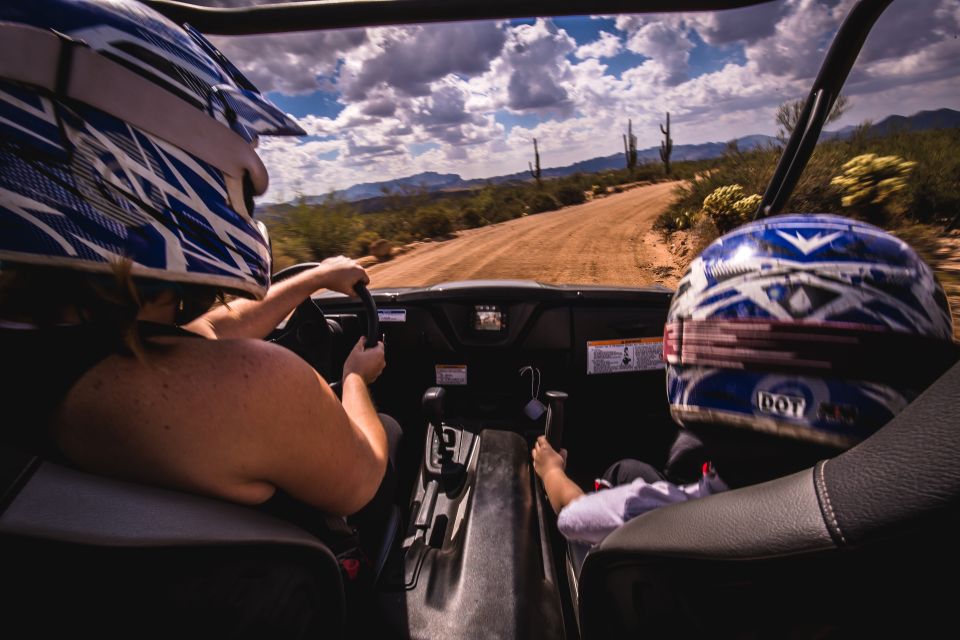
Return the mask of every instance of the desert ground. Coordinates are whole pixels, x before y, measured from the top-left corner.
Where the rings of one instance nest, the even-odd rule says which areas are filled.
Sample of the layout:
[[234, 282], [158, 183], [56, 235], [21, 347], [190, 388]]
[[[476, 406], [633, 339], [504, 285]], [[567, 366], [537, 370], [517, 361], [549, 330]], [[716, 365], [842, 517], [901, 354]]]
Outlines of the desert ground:
[[462, 232], [447, 241], [417, 243], [407, 252], [388, 261], [368, 268], [372, 287], [423, 286], [449, 281], [473, 279], [531, 279], [546, 283], [593, 284], [636, 286], [659, 284], [673, 288], [679, 279], [675, 260], [659, 233], [652, 231], [653, 221], [671, 201], [677, 181], [637, 187], [578, 205]]

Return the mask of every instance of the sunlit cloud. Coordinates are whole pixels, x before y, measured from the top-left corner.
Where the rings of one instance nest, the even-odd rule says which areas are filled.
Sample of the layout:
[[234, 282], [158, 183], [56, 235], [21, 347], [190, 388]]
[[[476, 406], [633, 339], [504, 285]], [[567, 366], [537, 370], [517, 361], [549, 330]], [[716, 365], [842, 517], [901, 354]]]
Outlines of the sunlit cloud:
[[[804, 97], [834, 35], [854, 0], [788, 0], [724, 12], [437, 24], [214, 39], [223, 52], [268, 95], [296, 116], [310, 137], [301, 140], [263, 140], [259, 149], [272, 176], [267, 201], [291, 199], [297, 193], [317, 194], [363, 182], [394, 179], [426, 171], [457, 173], [467, 179], [521, 172], [532, 157], [532, 139], [536, 136], [545, 168], [618, 152], [628, 117], [643, 148], [660, 141], [658, 124], [669, 110], [676, 144], [722, 141], [749, 134], [775, 132], [774, 111], [780, 102]], [[876, 25], [845, 88], [853, 106], [837, 127], [899, 113], [960, 105], [960, 9], [954, 0], [920, 0], [892, 4]], [[203, 4], [239, 5], [247, 0], [211, 0]]]

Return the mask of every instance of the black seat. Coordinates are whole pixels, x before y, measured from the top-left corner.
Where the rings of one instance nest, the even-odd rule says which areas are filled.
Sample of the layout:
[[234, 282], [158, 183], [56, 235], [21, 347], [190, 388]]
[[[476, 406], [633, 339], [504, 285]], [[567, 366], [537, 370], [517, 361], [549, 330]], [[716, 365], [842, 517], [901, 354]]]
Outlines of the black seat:
[[340, 568], [336, 558], [321, 541], [293, 525], [247, 508], [215, 500], [107, 479], [45, 462], [3, 447], [0, 451], [0, 475], [7, 492], [0, 501], [0, 578], [5, 626], [32, 636], [154, 637], [257, 638], [341, 637], [344, 630], [345, 600]]
[[953, 581], [960, 558], [957, 541], [960, 492], [960, 368], [957, 364], [880, 431], [856, 447], [809, 470], [762, 484], [656, 510], [620, 527], [586, 556], [580, 575], [579, 608], [582, 638], [681, 637], [696, 635], [761, 637], [858, 636], [870, 631], [889, 635], [896, 627], [914, 634], [955, 617]]

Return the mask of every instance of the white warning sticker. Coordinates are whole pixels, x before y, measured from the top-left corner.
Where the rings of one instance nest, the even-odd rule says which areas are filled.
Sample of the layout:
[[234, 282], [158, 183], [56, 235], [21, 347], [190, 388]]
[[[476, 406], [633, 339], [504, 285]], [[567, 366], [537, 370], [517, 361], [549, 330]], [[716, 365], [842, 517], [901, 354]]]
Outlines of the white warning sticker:
[[436, 385], [467, 385], [467, 365], [441, 365], [439, 364], [435, 366], [436, 374]]
[[406, 320], [406, 309], [378, 308], [378, 314], [379, 322], [386, 323], [394, 322], [395, 323], [404, 323]]
[[587, 374], [591, 375], [652, 370], [664, 368], [665, 364], [662, 360], [662, 339], [658, 337], [594, 341], [587, 341]]

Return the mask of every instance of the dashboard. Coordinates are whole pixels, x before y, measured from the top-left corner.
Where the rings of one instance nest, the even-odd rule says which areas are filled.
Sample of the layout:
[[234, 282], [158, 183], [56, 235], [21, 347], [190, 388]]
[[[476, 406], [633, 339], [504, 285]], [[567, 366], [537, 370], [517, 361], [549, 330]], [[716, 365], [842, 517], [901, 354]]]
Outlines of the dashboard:
[[[372, 389], [379, 408], [398, 417], [406, 430], [421, 421], [420, 398], [427, 388], [440, 385], [446, 389], [446, 415], [473, 429], [497, 428], [529, 435], [543, 429], [543, 417], [533, 418], [523, 410], [535, 395], [542, 401], [547, 390], [562, 390], [569, 394], [566, 448], [582, 448], [608, 463], [619, 446], [663, 451], [676, 432], [666, 408], [663, 364], [660, 357], [663, 327], [672, 292], [662, 287], [634, 288], [587, 286], [553, 286], [527, 281], [471, 281], [440, 284], [425, 288], [373, 289], [387, 356], [387, 368]], [[325, 293], [312, 298], [327, 318], [343, 332], [335, 344], [332, 371], [338, 371], [349, 348], [355, 344], [366, 325], [360, 301], [339, 294]]]

